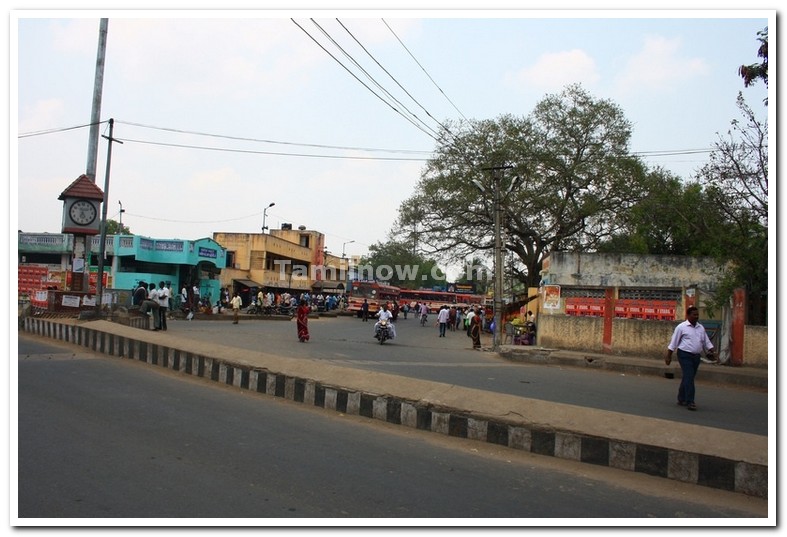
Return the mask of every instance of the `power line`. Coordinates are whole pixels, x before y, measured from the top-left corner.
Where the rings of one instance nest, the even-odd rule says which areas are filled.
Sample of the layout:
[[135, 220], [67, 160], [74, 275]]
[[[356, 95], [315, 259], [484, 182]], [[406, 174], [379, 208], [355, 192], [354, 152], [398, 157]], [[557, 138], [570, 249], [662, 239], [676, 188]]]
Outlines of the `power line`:
[[403, 117], [417, 128], [432, 138], [436, 140], [434, 135], [426, 131], [420, 126], [414, 122], [376, 92], [365, 83], [354, 73], [320, 43], [306, 30], [292, 18], [290, 20], [325, 52], [354, 78], [376, 97], [388, 106], [395, 112]]
[[128, 212], [124, 210], [124, 214], [134, 217], [150, 220], [175, 223], [190, 224], [213, 224], [230, 222], [242, 220], [253, 217], [257, 217], [262, 214], [261, 212], [241, 217], [219, 220], [206, 220], [194, 221], [173, 219], [159, 218], [146, 216]]
[[[324, 145], [270, 140], [222, 135], [147, 125], [138, 123], [115, 120], [118, 123], [170, 132], [204, 136], [234, 140], [330, 149], [356, 151], [383, 152], [432, 155], [432, 151], [390, 149]], [[416, 161], [429, 160], [424, 158], [411, 158], [413, 159], [374, 157], [354, 157], [308, 154], [239, 150], [224, 148], [218, 148], [181, 144], [174, 144], [126, 138], [117, 138], [126, 141], [135, 143], [217, 151], [256, 153], [286, 156], [347, 159], [374, 160], [407, 160]], [[713, 152], [716, 148], [698, 148], [696, 149], [678, 149], [639, 151], [634, 151], [630, 155], [654, 158], [659, 157], [677, 156], [708, 153]], [[55, 128], [18, 134], [18, 138], [27, 138], [52, 134], [90, 127], [90, 123], [68, 127]]]
[[341, 159], [352, 160], [391, 161], [425, 161], [429, 158], [386, 157], [373, 157], [353, 156], [329, 155], [277, 152], [271, 151], [234, 149], [171, 143], [138, 140], [122, 137], [116, 137], [116, 139], [124, 142], [171, 147], [186, 149], [195, 149], [209, 151], [249, 154], [255, 154], [277, 156], [285, 156], [307, 158]]
[[469, 121], [453, 102], [445, 93], [442, 89], [434, 80], [431, 76], [404, 44], [400, 38], [388, 24], [385, 19], [381, 19], [385, 25], [411, 57], [422, 70], [439, 91], [460, 115], [465, 121]]
[[[433, 137], [439, 135], [435, 130], [424, 122], [403, 103], [399, 100], [381, 84], [348, 52], [321, 26], [314, 20], [314, 19], [310, 19], [312, 22], [334, 46], [340, 50], [348, 60], [354, 64], [367, 78], [386, 95], [403, 109], [407, 111], [415, 120], [410, 122], [417, 126], [416, 121], [422, 125], [426, 129], [432, 132]], [[403, 117], [408, 118], [399, 112]]]
[[342, 27], [362, 49], [397, 85], [401, 89], [407, 94], [410, 99], [418, 105], [427, 115], [430, 118], [444, 129], [446, 127], [440, 123], [418, 100], [413, 97], [411, 93], [384, 67], [380, 63], [360, 42], [350, 30], [338, 19], [336, 19], [337, 21]]
[[384, 152], [410, 154], [431, 154], [433, 151], [396, 149], [372, 148], [348, 146], [342, 146], [296, 142], [283, 141], [216, 134], [202, 132], [156, 126], [124, 121], [120, 120], [116, 120], [117, 123], [144, 128], [182, 134], [186, 134], [224, 139], [260, 143], [317, 148], [372, 152]]
[[44, 135], [57, 133], [70, 131], [87, 127], [90, 127], [94, 124], [90, 123], [89, 124], [79, 125], [70, 127], [58, 128], [49, 129], [45, 130], [19, 134], [17, 138], [24, 138]]

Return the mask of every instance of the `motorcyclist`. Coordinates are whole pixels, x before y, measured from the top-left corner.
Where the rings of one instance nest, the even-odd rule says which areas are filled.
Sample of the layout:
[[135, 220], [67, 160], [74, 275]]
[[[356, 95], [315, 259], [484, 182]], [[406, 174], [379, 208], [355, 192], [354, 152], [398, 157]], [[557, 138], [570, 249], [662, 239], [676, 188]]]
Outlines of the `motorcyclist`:
[[386, 320], [388, 323], [389, 331], [390, 335], [390, 339], [394, 339], [396, 336], [395, 326], [392, 321], [393, 317], [392, 313], [388, 309], [387, 303], [382, 303], [381, 308], [376, 315], [378, 319], [374, 326], [374, 337], [378, 339], [378, 333], [380, 321]]

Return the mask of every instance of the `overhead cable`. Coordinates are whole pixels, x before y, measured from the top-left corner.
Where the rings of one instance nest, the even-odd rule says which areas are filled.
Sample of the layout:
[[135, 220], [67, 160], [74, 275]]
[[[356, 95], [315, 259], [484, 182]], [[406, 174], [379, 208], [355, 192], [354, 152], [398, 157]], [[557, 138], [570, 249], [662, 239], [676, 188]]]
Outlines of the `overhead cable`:
[[385, 25], [411, 57], [422, 70], [439, 91], [460, 115], [465, 121], [469, 121], [453, 102], [445, 93], [442, 89], [434, 80], [431, 76], [415, 57], [405, 45], [399, 37], [383, 18], [382, 20]]
[[393, 110], [419, 129], [432, 138], [436, 139], [434, 135], [428, 132], [405, 115], [389, 102], [379, 95], [346, 66], [340, 61], [318, 41], [306, 30], [292, 18], [290, 20], [325, 52], [369, 91]]

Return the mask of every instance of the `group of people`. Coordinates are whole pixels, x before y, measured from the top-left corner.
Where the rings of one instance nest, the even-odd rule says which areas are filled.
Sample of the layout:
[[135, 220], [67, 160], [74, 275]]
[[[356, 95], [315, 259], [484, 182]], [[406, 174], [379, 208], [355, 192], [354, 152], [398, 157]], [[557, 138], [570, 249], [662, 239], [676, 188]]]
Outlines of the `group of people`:
[[139, 311], [144, 314], [151, 313], [155, 331], [162, 330], [167, 331], [167, 314], [170, 309], [172, 297], [170, 289], [162, 280], [157, 288], [155, 283], [149, 283], [140, 281], [132, 296], [132, 304], [139, 307]]
[[[696, 307], [692, 306], [687, 309], [686, 320], [675, 327], [664, 361], [668, 365], [672, 362], [672, 353], [676, 353], [683, 374], [677, 397], [677, 404], [696, 411], [694, 380], [704, 351], [710, 360], [715, 360], [714, 347], [702, 325], [698, 323], [699, 313]], [[169, 287], [163, 280], [157, 284], [140, 281], [132, 296], [132, 303], [143, 314], [151, 313], [155, 331], [167, 329], [167, 316], [173, 298]], [[444, 305], [437, 311], [438, 337], [445, 337], [448, 330], [456, 331], [463, 324], [468, 337], [472, 339], [472, 349], [480, 350], [484, 319], [484, 309], [475, 307], [465, 309], [453, 306]], [[313, 297], [306, 293], [302, 294], [298, 300], [291, 296], [274, 296], [260, 292], [257, 298], [265, 303], [274, 304], [278, 301], [296, 303], [296, 326], [298, 341], [303, 342], [309, 341], [308, 317], [312, 310]], [[374, 331], [376, 338], [380, 321], [388, 321], [392, 340], [396, 335], [395, 321], [399, 308], [395, 301], [390, 309], [387, 303], [383, 303], [377, 315]], [[236, 291], [228, 302], [233, 311], [233, 324], [237, 324], [242, 304], [241, 296]], [[428, 315], [429, 307], [423, 304], [405, 305], [405, 319], [407, 311], [415, 310], [421, 315]], [[361, 315], [365, 322], [368, 318], [368, 304], [365, 300]], [[188, 296], [184, 285], [181, 298], [188, 304]], [[532, 312], [528, 311], [527, 322], [533, 323], [534, 319]], [[193, 294], [199, 301], [199, 290], [195, 284]], [[221, 302], [226, 303], [223, 287]]]
[[326, 295], [322, 293], [314, 294], [307, 292], [302, 293], [297, 297], [287, 292], [279, 293], [274, 293], [271, 291], [265, 292], [260, 288], [255, 297], [252, 297], [252, 302], [263, 308], [274, 307], [282, 305], [295, 308], [302, 302], [306, 302], [311, 308], [315, 308], [319, 311], [331, 311], [339, 308], [343, 308], [345, 303], [345, 297], [330, 294]]
[[[473, 349], [480, 350], [481, 346], [481, 336], [484, 324], [484, 312], [482, 308], [472, 307], [465, 309], [454, 306], [443, 305], [437, 312], [437, 322], [439, 329], [439, 337], [445, 337], [447, 330], [456, 331], [463, 325], [466, 333], [472, 340]], [[398, 309], [395, 300], [391, 307], [386, 303], [381, 304], [380, 309], [376, 315], [377, 321], [374, 326], [374, 334], [377, 338], [380, 323], [382, 320], [388, 321], [392, 340], [396, 335], [395, 325]], [[417, 303], [412, 306], [406, 305], [407, 311], [416, 311], [421, 316], [429, 316], [429, 306], [424, 303]], [[363, 322], [368, 320], [368, 302], [364, 301], [361, 311]]]

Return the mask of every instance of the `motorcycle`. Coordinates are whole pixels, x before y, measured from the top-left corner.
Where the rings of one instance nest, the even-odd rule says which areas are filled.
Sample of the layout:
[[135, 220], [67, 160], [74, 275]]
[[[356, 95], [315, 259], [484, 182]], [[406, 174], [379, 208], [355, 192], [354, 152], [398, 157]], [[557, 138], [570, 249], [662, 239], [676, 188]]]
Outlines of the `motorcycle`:
[[389, 321], [385, 320], [380, 320], [377, 326], [375, 337], [380, 341], [378, 342], [382, 345], [387, 339], [391, 339], [391, 334], [389, 325]]
[[291, 317], [291, 318], [295, 316], [296, 311], [296, 307], [292, 306], [288, 306], [283, 304], [278, 307], [278, 309], [276, 313], [279, 315], [287, 315]]

